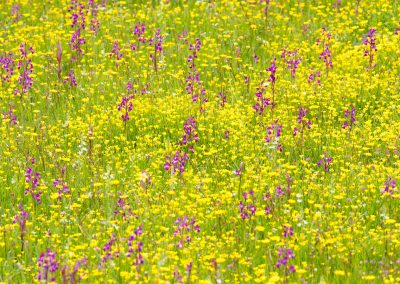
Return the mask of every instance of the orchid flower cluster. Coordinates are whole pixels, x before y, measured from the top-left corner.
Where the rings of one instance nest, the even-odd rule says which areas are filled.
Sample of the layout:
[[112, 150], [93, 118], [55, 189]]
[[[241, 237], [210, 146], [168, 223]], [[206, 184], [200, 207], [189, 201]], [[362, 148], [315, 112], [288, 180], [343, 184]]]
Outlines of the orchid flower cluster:
[[279, 142], [279, 138], [281, 135], [282, 128], [282, 124], [277, 124], [277, 121], [274, 122], [276, 123], [271, 123], [271, 124], [267, 126], [267, 134], [265, 138], [266, 143], [273, 145], [270, 147], [276, 147], [279, 152], [282, 152], [283, 150], [282, 144], [280, 143]]
[[308, 83], [313, 84], [315, 86], [320, 86], [321, 84], [321, 79], [320, 81], [321, 73], [320, 71], [314, 71], [312, 68], [312, 74], [311, 72], [308, 78]]
[[[295, 258], [293, 250], [285, 246], [278, 249], [278, 260], [276, 264], [276, 268], [284, 268], [285, 275], [286, 281], [285, 281], [287, 284], [287, 279], [289, 275], [289, 273], [296, 273], [296, 269], [295, 269], [294, 265], [290, 265], [289, 262]], [[283, 232], [282, 234], [284, 239], [286, 244], [286, 240], [294, 235], [294, 231], [292, 227], [290, 226], [284, 225], [283, 228]]]
[[281, 57], [286, 65], [286, 69], [290, 71], [291, 78], [294, 79], [295, 79], [296, 73], [296, 69], [298, 68], [301, 61], [301, 58], [298, 57], [298, 49], [292, 50], [294, 51], [287, 50], [287, 48], [284, 48], [281, 54]]
[[84, 266], [87, 266], [87, 258], [85, 257], [77, 260], [73, 266], [72, 269], [67, 265], [63, 265], [61, 269], [61, 273], [62, 281], [63, 284], [70, 283], [78, 283], [82, 280], [83, 276], [82, 275], [78, 275], [79, 269]]
[[344, 113], [344, 117], [348, 119], [343, 123], [342, 129], [343, 128], [344, 129], [349, 128], [351, 130], [355, 124], [356, 122], [355, 114], [356, 110], [354, 106], [352, 104], [351, 106], [351, 110], [347, 109]]
[[171, 171], [171, 175], [174, 175], [178, 171], [181, 175], [185, 170], [185, 166], [189, 158], [187, 154], [178, 150], [173, 156], [166, 156], [167, 160], [168, 160], [164, 165], [164, 170], [169, 171]]
[[16, 125], [17, 123], [17, 118], [14, 112], [14, 110], [12, 105], [10, 102], [9, 106], [9, 110], [5, 112], [3, 112], [3, 120], [7, 120], [11, 123], [9, 124]]
[[[3, 85], [4, 83], [5, 82], [10, 83], [10, 79], [11, 77], [14, 73], [15, 64], [15, 60], [13, 56], [12, 52], [8, 52], [10, 53], [4, 53], [4, 55], [0, 56], [0, 78]], [[4, 71], [4, 76], [3, 74]]]
[[297, 121], [300, 126], [299, 127], [295, 127], [293, 132], [293, 136], [296, 136], [298, 131], [299, 131], [303, 134], [304, 133], [304, 129], [311, 129], [311, 120], [306, 118], [306, 117], [309, 112], [307, 108], [300, 107], [298, 111], [297, 120]]
[[[143, 248], [143, 242], [138, 240], [139, 237], [143, 234], [143, 230], [142, 226], [139, 226], [129, 238], [127, 244], [128, 248], [128, 252], [126, 255], [129, 259], [133, 254], [134, 256], [134, 260], [132, 264], [136, 266], [137, 270], [139, 270], [139, 267], [144, 264], [143, 255], [142, 256]], [[134, 243], [135, 241], [135, 245], [134, 247]]]
[[263, 80], [260, 85], [260, 86], [256, 88], [256, 95], [255, 93], [256, 98], [256, 102], [253, 108], [259, 115], [262, 115], [267, 107], [273, 106], [272, 105], [271, 99], [265, 96], [266, 86], [266, 84], [264, 84], [264, 80]]
[[184, 145], [188, 145], [189, 151], [193, 153], [194, 153], [194, 148], [193, 143], [198, 143], [199, 139], [198, 132], [197, 134], [197, 129], [196, 120], [191, 115], [185, 122], [183, 128], [184, 130], [184, 134], [182, 135], [181, 144]]
[[[95, 3], [94, 0], [89, 0], [88, 4], [91, 15], [90, 24], [90, 31], [94, 32], [96, 35], [100, 28], [100, 22], [97, 17], [98, 16], [99, 4]], [[105, 5], [105, 1], [102, 2], [102, 7], [106, 6]]]
[[68, 10], [71, 14], [70, 19], [72, 20], [71, 27], [76, 29], [71, 36], [69, 44], [72, 50], [76, 54], [71, 57], [71, 61], [78, 61], [84, 55], [82, 47], [86, 42], [86, 41], [82, 34], [86, 27], [86, 16], [85, 18], [86, 11], [85, 7], [82, 3], [72, 0], [71, 5]]
[[20, 233], [21, 247], [21, 251], [25, 250], [24, 249], [24, 240], [26, 232], [26, 225], [29, 215], [23, 208], [22, 204], [20, 202], [18, 205], [19, 212], [18, 214], [14, 216], [13, 223], [19, 225]]
[[289, 261], [295, 258], [293, 250], [290, 250], [292, 249], [281, 247], [283, 248], [279, 248], [278, 253], [278, 260], [276, 266], [278, 268], [284, 267], [283, 268], [285, 269], [285, 276], [287, 277], [289, 273], [296, 273], [296, 270], [294, 266], [293, 265], [289, 265]]
[[129, 203], [127, 203], [125, 199], [121, 196], [120, 196], [117, 202], [117, 207], [114, 212], [115, 215], [121, 215], [123, 220], [125, 221], [132, 216], [134, 216], [134, 215], [131, 208]]
[[21, 17], [22, 19], [22, 15], [20, 9], [21, 8], [20, 4], [14, 4], [13, 6], [12, 4], [11, 13], [11, 17], [13, 18], [14, 22], [17, 22]]
[[272, 196], [268, 193], [265, 194], [262, 198], [266, 203], [265, 212], [266, 216], [271, 215], [275, 206], [278, 201], [279, 203], [279, 198], [286, 196], [289, 198], [291, 193], [292, 188], [291, 188], [293, 180], [286, 172], [285, 176], [286, 180], [286, 185], [284, 186], [278, 185], [276, 186], [274, 196]]
[[[243, 197], [244, 201], [240, 201], [239, 207], [240, 211], [240, 215], [243, 220], [249, 219], [249, 221], [254, 214], [255, 216], [255, 213], [257, 209], [255, 205], [255, 201], [254, 192], [255, 191], [251, 190], [247, 192], [243, 192]], [[249, 199], [250, 195], [252, 198], [252, 200]]]
[[64, 84], [68, 84], [70, 86], [68, 87], [73, 87], [77, 86], [77, 83], [74, 71], [72, 70], [70, 70], [68, 75], [64, 81]]
[[[177, 267], [175, 266], [174, 274], [174, 278], [177, 283], [181, 284], [185, 283], [183, 282], [183, 278], [182, 276], [179, 272]], [[190, 277], [192, 270], [193, 263], [191, 260], [186, 266], [186, 271], [187, 279], [186, 283], [191, 283], [190, 281]]]
[[27, 93], [31, 88], [33, 84], [33, 80], [32, 76], [33, 72], [33, 68], [32, 59], [28, 58], [28, 54], [34, 54], [34, 50], [33, 50], [32, 46], [28, 48], [26, 44], [24, 43], [20, 45], [19, 50], [21, 54], [20, 59], [18, 63], [18, 68], [19, 72], [18, 83], [20, 86], [20, 88], [16, 88], [14, 92], [14, 95], [20, 95], [21, 98], [23, 96], [22, 95]]
[[287, 237], [293, 236], [294, 232], [293, 228], [290, 226], [285, 226], [287, 225], [283, 226], [283, 237], [285, 238], [289, 238]]
[[[188, 153], [194, 153], [194, 144], [199, 142], [199, 137], [197, 132], [197, 128], [196, 121], [191, 115], [185, 122], [183, 127], [184, 133], [179, 143], [183, 146], [188, 146]], [[189, 158], [188, 154], [184, 151], [176, 151], [174, 156], [168, 156], [166, 157], [168, 161], [164, 164], [164, 170], [171, 171], [172, 176], [178, 171], [181, 175], [185, 170], [185, 166]]]
[[[262, 80], [259, 87], [256, 88], [256, 102], [253, 108], [259, 115], [262, 115], [267, 108], [270, 107], [273, 109], [275, 105], [275, 98], [276, 86], [275, 88], [276, 82], [276, 74], [277, 68], [276, 63], [276, 59], [274, 58], [271, 63], [270, 67], [266, 68], [266, 72], [269, 72], [269, 76], [267, 80], [268, 83], [265, 82], [265, 80]], [[266, 89], [271, 83], [272, 99], [266, 96]], [[248, 77], [245, 77], [245, 81], [249, 82], [248, 81]]]
[[267, 217], [269, 215], [272, 214], [273, 209], [274, 205], [272, 201], [272, 199], [269, 193], [267, 193], [261, 198], [266, 202], [265, 213]]
[[151, 53], [150, 55], [150, 59], [152, 60], [155, 72], [157, 72], [159, 67], [158, 68], [157, 61], [157, 57], [160, 60], [162, 54], [163, 48], [163, 41], [164, 37], [161, 35], [161, 31], [160, 29], [156, 29], [156, 32], [154, 37], [149, 39], [149, 45], [154, 47], [154, 53]]
[[366, 47], [364, 51], [364, 55], [365, 57], [369, 57], [369, 65], [367, 69], [368, 70], [369, 70], [376, 66], [376, 62], [374, 65], [374, 60], [376, 56], [377, 51], [376, 40], [377, 42], [376, 34], [376, 30], [372, 28], [371, 28], [368, 33], [364, 36], [364, 38], [362, 42]]
[[131, 43], [130, 48], [131, 46], [131, 50], [135, 51], [139, 49], [141, 44], [145, 44], [146, 43], [146, 39], [144, 36], [144, 34], [146, 30], [146, 25], [143, 23], [139, 23], [137, 24], [136, 24], [133, 31], [133, 35], [136, 41], [136, 43]]
[[62, 195], [65, 194], [70, 194], [71, 192], [69, 188], [68, 187], [67, 183], [62, 180], [58, 179], [55, 179], [53, 183], [53, 186], [57, 189], [58, 199], [60, 202], [62, 199]]
[[35, 159], [31, 158], [30, 162], [31, 164], [32, 165], [27, 168], [25, 175], [25, 181], [27, 185], [27, 186], [24, 193], [26, 194], [30, 193], [33, 200], [37, 202], [39, 205], [41, 202], [41, 195], [42, 193], [38, 188], [40, 184], [39, 181], [40, 183], [41, 176], [39, 172], [35, 171], [33, 166], [35, 163]]
[[330, 41], [332, 37], [332, 33], [327, 31], [326, 27], [322, 27], [322, 39], [318, 39], [317, 41], [317, 45], [322, 45], [322, 51], [319, 56], [320, 59], [323, 59], [324, 63], [325, 63], [327, 75], [329, 70], [333, 68], [332, 58], [332, 54], [330, 46]]
[[102, 258], [102, 264], [104, 264], [108, 261], [106, 260], [112, 260], [114, 257], [118, 258], [119, 257], [119, 253], [118, 251], [112, 252], [112, 247], [115, 242], [116, 242], [116, 238], [114, 234], [113, 234], [110, 239], [103, 247], [104, 256]]
[[390, 176], [389, 176], [385, 182], [384, 181], [385, 187], [381, 192], [382, 194], [387, 193], [391, 195], [393, 195], [395, 191], [396, 187], [396, 180]]
[[287, 195], [289, 198], [291, 191], [291, 187], [293, 180], [286, 172], [285, 176], [286, 180], [286, 185], [282, 188], [281, 184], [276, 187], [275, 195], [279, 197], [279, 196], [283, 196]]
[[274, 58], [271, 63], [270, 67], [267, 68], [266, 71], [269, 72], [268, 82], [272, 83], [271, 84], [272, 96], [272, 102], [271, 107], [274, 108], [275, 106], [275, 100], [276, 84], [277, 77], [276, 76], [277, 69], [276, 62], [276, 58]]
[[323, 168], [325, 172], [329, 172], [329, 167], [332, 162], [332, 158], [327, 156], [327, 155], [325, 152], [323, 158], [318, 161], [317, 166], [319, 167], [323, 167]]
[[226, 102], [227, 102], [227, 100], [226, 96], [224, 92], [219, 92], [217, 96], [218, 100], [219, 99], [221, 100], [218, 102], [219, 106], [220, 104], [222, 108], [224, 107]]
[[135, 98], [136, 90], [134, 90], [133, 85], [129, 80], [126, 86], [127, 91], [126, 95], [122, 97], [121, 101], [118, 105], [117, 109], [119, 110], [117, 111], [122, 111], [123, 113], [121, 116], [126, 128], [126, 123], [131, 119], [129, 115], [129, 114], [133, 109], [133, 99]]
[[178, 218], [175, 223], [176, 227], [174, 231], [174, 237], [179, 239], [178, 243], [176, 244], [177, 248], [182, 248], [185, 242], [188, 244], [191, 242], [191, 232], [196, 233], [200, 233], [200, 226], [196, 223], [196, 219], [193, 217], [189, 220], [188, 216], [184, 216], [183, 218]]
[[116, 60], [116, 64], [117, 68], [119, 66], [119, 62], [123, 56], [123, 53], [122, 55], [121, 50], [117, 41], [115, 41], [113, 45], [113, 49], [111, 51], [109, 55], [111, 57], [115, 56]]
[[56, 282], [56, 273], [55, 273], [59, 268], [60, 264], [56, 258], [56, 253], [49, 249], [47, 249], [45, 253], [41, 253], [37, 263], [39, 271], [37, 279], [41, 282], [43, 281], [47, 283], [48, 282]]
[[[192, 96], [192, 102], [200, 101], [200, 111], [203, 112], [205, 111], [203, 104], [209, 101], [206, 97], [206, 91], [201, 80], [200, 79], [200, 75], [196, 67], [195, 62], [197, 58], [197, 52], [199, 52], [201, 48], [201, 43], [200, 39], [196, 39], [195, 44], [189, 44], [189, 55], [187, 60], [189, 67], [188, 75], [186, 78], [186, 93]], [[198, 88], [195, 87], [198, 86]]]
[[[100, 23], [98, 19], [99, 4], [95, 3], [94, 0], [89, 0], [87, 6], [76, 0], [71, 0], [71, 4], [67, 11], [71, 13], [70, 17], [71, 21], [71, 28], [75, 29], [71, 37], [69, 44], [72, 51], [76, 53], [71, 57], [71, 62], [79, 61], [84, 54], [83, 50], [83, 46], [86, 42], [83, 34], [86, 29], [86, 24], [87, 18], [91, 17], [90, 22], [90, 30], [96, 35], [100, 28]], [[103, 8], [105, 5], [105, 1], [103, 1], [102, 6]]]

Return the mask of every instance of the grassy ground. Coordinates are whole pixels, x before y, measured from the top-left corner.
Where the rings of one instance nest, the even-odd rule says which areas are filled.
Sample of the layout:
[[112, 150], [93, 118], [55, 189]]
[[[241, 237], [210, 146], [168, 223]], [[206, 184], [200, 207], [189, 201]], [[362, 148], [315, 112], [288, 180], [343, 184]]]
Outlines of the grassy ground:
[[398, 1], [195, 1], [12, 1], [0, 0], [0, 136], [0, 282], [10, 283], [55, 282], [70, 283], [82, 282], [215, 283], [366, 283], [400, 283], [400, 195], [399, 191], [400, 99], [400, 30]]

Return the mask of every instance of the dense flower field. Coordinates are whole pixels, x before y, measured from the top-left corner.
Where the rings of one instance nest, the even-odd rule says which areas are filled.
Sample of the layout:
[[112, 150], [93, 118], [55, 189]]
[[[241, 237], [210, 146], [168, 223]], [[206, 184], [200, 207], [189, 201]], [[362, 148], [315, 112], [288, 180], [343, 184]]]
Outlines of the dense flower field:
[[329, 1], [306, 0], [129, 1], [59, 0], [55, 1], [0, 0], [0, 283], [56, 282], [61, 283], [112, 283], [116, 282], [165, 283], [400, 283], [400, 6], [398, 1], [333, 0]]

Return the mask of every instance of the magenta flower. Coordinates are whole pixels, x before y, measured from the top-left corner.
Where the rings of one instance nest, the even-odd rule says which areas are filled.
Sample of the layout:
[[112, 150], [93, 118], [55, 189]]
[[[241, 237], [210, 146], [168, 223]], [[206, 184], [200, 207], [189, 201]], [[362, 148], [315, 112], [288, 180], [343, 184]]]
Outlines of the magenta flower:
[[70, 87], [74, 87], [78, 85], [77, 84], [75, 74], [73, 71], [74, 70], [70, 70], [68, 75], [66, 79], [64, 80], [64, 84], [68, 84]]
[[196, 39], [195, 43], [189, 45], [189, 55], [187, 61], [189, 69], [188, 74], [186, 78], [186, 85], [185, 89], [187, 93], [192, 96], [192, 102], [200, 101], [200, 111], [203, 112], [205, 111], [204, 107], [204, 103], [208, 102], [206, 95], [206, 91], [200, 78], [200, 74], [197, 70], [195, 62], [197, 58], [197, 52], [199, 52], [201, 48], [201, 43], [200, 39]]
[[294, 232], [293, 228], [289, 226], [284, 226], [283, 229], [283, 236], [286, 238], [292, 236], [293, 236]]
[[217, 96], [218, 99], [219, 97], [220, 101], [218, 103], [223, 107], [224, 107], [226, 102], [227, 102], [226, 95], [222, 92], [220, 92]]
[[286, 270], [287, 268], [289, 272], [295, 273], [296, 271], [293, 265], [288, 266], [290, 265], [288, 263], [290, 260], [295, 258], [294, 254], [292, 250], [287, 248], [279, 248], [278, 253], [278, 258], [279, 256], [276, 266], [277, 268], [284, 267]]
[[[254, 214], [255, 216], [255, 213], [257, 209], [255, 205], [254, 191], [252, 190], [248, 191], [250, 192], [243, 192], [244, 203], [243, 201], [240, 201], [239, 207], [240, 211], [240, 215], [243, 220], [249, 219], [249, 221]], [[250, 202], [247, 202], [249, 196], [251, 196], [253, 200], [249, 203]]]
[[256, 103], [253, 107], [254, 110], [260, 115], [262, 115], [263, 114], [265, 109], [268, 107], [272, 106], [272, 104], [271, 99], [266, 97], [265, 94], [266, 88], [265, 90], [264, 81], [262, 81], [260, 85], [261, 86], [256, 89], [256, 95], [255, 93], [256, 99]]
[[100, 29], [100, 23], [98, 19], [96, 18], [92, 18], [90, 22], [90, 30], [94, 32], [95, 32], [95, 35]]
[[282, 52], [281, 57], [286, 64], [286, 69], [290, 71], [291, 77], [293, 80], [295, 77], [296, 73], [296, 69], [298, 68], [301, 61], [301, 60], [302, 59], [297, 57], [298, 49], [293, 50], [295, 51], [290, 51], [285, 48]]
[[112, 260], [114, 256], [118, 257], [119, 256], [119, 252], [117, 251], [113, 253], [111, 252], [113, 244], [117, 241], [116, 240], [115, 235], [113, 234], [110, 239], [103, 247], [103, 252], [105, 252], [104, 256], [102, 258], [102, 264], [104, 264], [108, 260]]
[[266, 200], [266, 204], [265, 211], [267, 217], [269, 215], [272, 214], [272, 210], [273, 206], [272, 199], [269, 193], [266, 193], [262, 198], [265, 202]]
[[84, 54], [82, 47], [85, 43], [86, 42], [84, 37], [82, 36], [81, 35], [81, 29], [77, 29], [72, 35], [69, 44], [71, 48], [71, 50], [75, 52], [75, 56], [74, 54], [71, 58], [71, 61], [78, 61]]
[[382, 195], [384, 193], [390, 193], [388, 194], [393, 195], [395, 191], [396, 185], [396, 180], [389, 176], [387, 180], [384, 182], [385, 186], [385, 188], [381, 191]]
[[330, 48], [329, 43], [325, 43], [324, 48], [320, 55], [319, 54], [320, 59], [322, 58], [326, 65], [327, 71], [329, 68], [333, 68], [332, 59], [332, 54]]
[[239, 166], [239, 169], [233, 171], [233, 173], [237, 176], [241, 176], [243, 171], [243, 162], [241, 162]]
[[279, 143], [279, 138], [281, 135], [282, 125], [280, 124], [272, 123], [268, 126], [267, 127], [267, 134], [265, 138], [266, 143], [270, 144], [270, 143], [277, 146], [278, 151], [282, 152], [283, 151], [282, 144]]
[[327, 156], [326, 152], [325, 154], [324, 152], [324, 157], [320, 160], [318, 161], [317, 166], [319, 167], [323, 167], [325, 172], [329, 172], [329, 167], [332, 161], [332, 158]]
[[9, 103], [9, 110], [5, 112], [3, 112], [3, 120], [9, 120], [9, 121], [12, 125], [16, 125], [17, 123], [17, 118], [14, 112], [14, 111], [13, 107], [11, 103]]
[[276, 81], [276, 73], [277, 69], [276, 62], [276, 58], [274, 58], [271, 62], [270, 68], [269, 66], [266, 70], [266, 71], [271, 73], [270, 74], [268, 79], [269, 80], [267, 81], [272, 83], [272, 89], [274, 89]]
[[224, 137], [227, 141], [229, 138], [230, 132], [229, 131], [225, 131], [224, 133]]
[[78, 275], [79, 269], [83, 266], [87, 266], [87, 260], [84, 256], [84, 258], [77, 260], [72, 268], [72, 270], [68, 265], [64, 265], [61, 269], [62, 281], [62, 283], [79, 283], [82, 279], [82, 277]]
[[366, 49], [364, 51], [364, 56], [367, 57], [368, 55], [369, 59], [369, 65], [368, 69], [374, 68], [373, 67], [377, 64], [373, 65], [373, 64], [375, 56], [377, 51], [376, 40], [377, 40], [376, 35], [376, 30], [372, 28], [371, 28], [367, 34], [366, 35], [365, 34], [362, 42], [365, 46], [366, 44]]
[[24, 241], [26, 230], [26, 223], [28, 219], [29, 214], [26, 211], [25, 212], [21, 203], [18, 204], [19, 214], [15, 215], [13, 221], [14, 225], [16, 222], [19, 226], [20, 230], [21, 250], [22, 252], [24, 249]]
[[126, 86], [127, 92], [127, 94], [121, 98], [121, 102], [119, 103], [117, 107], [118, 111], [121, 111], [122, 113], [121, 117], [126, 127], [127, 121], [131, 120], [130, 119], [129, 113], [133, 110], [133, 100], [135, 97], [136, 90], [133, 90], [133, 85], [129, 80]]
[[318, 71], [314, 72], [312, 68], [312, 72], [309, 76], [308, 79], [308, 83], [314, 83], [316, 85], [321, 85], [321, 83], [320, 79], [321, 75], [320, 71]]
[[281, 186], [279, 184], [276, 188], [276, 196], [284, 196], [285, 194], [285, 192], [283, 191]]
[[180, 151], [176, 151], [175, 155], [171, 157], [172, 156], [167, 156], [168, 161], [164, 164], [164, 170], [169, 171], [170, 171], [173, 176], [177, 171], [181, 174], [185, 171], [185, 167], [187, 162], [189, 159], [188, 155], [185, 153]]
[[22, 45], [21, 43], [19, 50], [21, 54], [20, 59], [18, 63], [18, 69], [20, 73], [18, 79], [18, 84], [22, 87], [16, 89], [14, 92], [14, 96], [15, 95], [19, 94], [22, 98], [22, 95], [28, 92], [31, 88], [33, 84], [33, 80], [31, 76], [33, 73], [33, 67], [32, 60], [28, 57], [28, 53], [34, 54], [34, 51], [32, 47], [28, 48], [26, 44], [24, 42]]
[[72, 12], [71, 13], [70, 19], [72, 20], [71, 27], [71, 28], [75, 28], [78, 30], [85, 30], [86, 26], [86, 20], [85, 16], [86, 12], [85, 6], [81, 3], [74, 1], [72, 1], [71, 5], [68, 10], [68, 12]]
[[185, 243], [189, 244], [191, 242], [191, 238], [192, 232], [197, 234], [200, 233], [200, 226], [196, 223], [196, 219], [193, 217], [191, 217], [190, 222], [188, 216], [184, 216], [183, 218], [178, 218], [175, 223], [177, 227], [174, 231], [174, 237], [179, 239], [178, 243], [177, 244], [177, 248], [181, 248], [184, 244]]
[[[41, 176], [39, 172], [34, 171], [32, 167], [28, 167], [25, 174], [25, 181], [28, 185], [28, 187], [26, 188], [24, 193], [26, 194], [30, 193], [33, 200], [37, 202], [39, 205], [41, 202], [41, 196], [42, 192], [38, 190], [40, 183]], [[31, 163], [33, 166], [35, 161], [32, 157]]]
[[330, 47], [330, 42], [329, 42], [332, 36], [332, 34], [331, 33], [327, 31], [325, 27], [323, 27], [322, 32], [322, 39], [318, 39], [317, 41], [317, 45], [319, 45], [321, 44], [323, 49], [319, 56], [320, 59], [323, 59], [324, 62], [326, 67], [326, 71], [328, 74], [329, 69], [333, 68], [332, 57], [332, 53]]
[[113, 48], [109, 55], [110, 57], [115, 56], [116, 58], [116, 66], [118, 66], [118, 61], [120, 61], [123, 56], [122, 52], [121, 54], [121, 49], [120, 49], [117, 41], [115, 41], [113, 45]]
[[11, 17], [15, 20], [13, 21], [16, 22], [21, 18], [22, 18], [22, 15], [20, 11], [20, 6], [21, 8], [20, 4], [16, 4], [12, 5], [11, 13]]
[[[9, 84], [11, 76], [14, 74], [15, 62], [13, 55], [10, 51], [7, 55], [7, 53], [4, 53], [4, 56], [0, 56], [0, 74], [1, 74], [0, 78], [3, 83], [6, 82], [8, 82]], [[3, 76], [3, 72], [5, 73]]]
[[308, 109], [301, 107], [300, 106], [297, 117], [297, 121], [300, 126], [299, 127], [295, 127], [293, 132], [293, 136], [296, 136], [298, 131], [299, 131], [302, 133], [304, 133], [304, 129], [311, 129], [311, 120], [307, 119], [306, 117], [309, 112]]
[[188, 40], [189, 32], [186, 30], [182, 31], [178, 36], [178, 40], [185, 44], [188, 44], [189, 42]]
[[349, 127], [350, 129], [354, 126], [356, 121], [355, 114], [356, 109], [355, 109], [353, 105], [351, 105], [351, 110], [349, 110], [347, 109], [344, 113], [344, 117], [348, 119], [349, 120], [345, 121], [342, 127], [344, 129], [348, 128]]
[[157, 62], [157, 58], [160, 58], [162, 54], [163, 48], [163, 41], [164, 37], [161, 35], [161, 31], [160, 29], [156, 29], [156, 32], [154, 37], [149, 39], [149, 45], [154, 47], [154, 49], [153, 53], [150, 54], [150, 59], [152, 60], [155, 72], [159, 71], [158, 70]]
[[183, 127], [184, 129], [184, 133], [181, 140], [181, 144], [184, 145], [188, 145], [189, 151], [193, 153], [194, 152], [194, 148], [193, 144], [198, 142], [199, 140], [196, 123], [195, 119], [191, 116], [185, 122]]
[[133, 32], [133, 34], [136, 38], [137, 44], [132, 44], [131, 47], [132, 50], [136, 50], [139, 48], [140, 44], [144, 44], [146, 43], [146, 39], [144, 36], [144, 32], [145, 34], [146, 27], [144, 23], [137, 23], [139, 24], [135, 25]]
[[59, 263], [56, 259], [56, 253], [47, 248], [46, 253], [41, 253], [37, 263], [38, 265], [38, 269], [39, 271], [37, 279], [41, 282], [42, 281], [49, 282], [47, 281], [54, 282], [56, 281], [56, 273], [55, 273], [58, 269], [60, 264]]
[[53, 182], [53, 186], [57, 188], [58, 198], [58, 199], [60, 202], [62, 198], [62, 194], [69, 194], [71, 193], [69, 188], [68, 187], [67, 183], [61, 180], [57, 179], [56, 178]]
[[130, 258], [133, 254], [134, 258], [133, 265], [134, 265], [138, 268], [139, 266], [144, 264], [143, 255], [142, 256], [143, 248], [143, 242], [137, 239], [143, 234], [143, 230], [142, 226], [139, 226], [129, 238], [127, 243], [128, 249], [128, 253], [125, 255]]

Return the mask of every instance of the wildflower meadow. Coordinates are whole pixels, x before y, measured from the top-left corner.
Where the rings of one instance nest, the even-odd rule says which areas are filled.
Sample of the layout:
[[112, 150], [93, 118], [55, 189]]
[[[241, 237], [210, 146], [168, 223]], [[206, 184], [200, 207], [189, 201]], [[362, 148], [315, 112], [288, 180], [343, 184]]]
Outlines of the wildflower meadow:
[[400, 3], [396, 0], [125, 0], [0, 0], [0, 283], [387, 283], [400, 283]]

